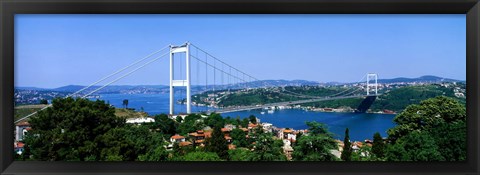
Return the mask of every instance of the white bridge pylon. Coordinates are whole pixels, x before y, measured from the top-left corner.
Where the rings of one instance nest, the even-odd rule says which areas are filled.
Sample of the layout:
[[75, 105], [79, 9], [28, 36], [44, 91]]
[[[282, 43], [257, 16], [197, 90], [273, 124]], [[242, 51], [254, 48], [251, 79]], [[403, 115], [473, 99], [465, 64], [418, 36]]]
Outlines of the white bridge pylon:
[[[190, 57], [189, 50], [190, 42], [189, 44], [188, 42], [183, 45], [179, 46], [176, 46], [170, 45], [170, 103], [169, 114], [173, 115], [174, 113], [174, 87], [181, 86], [186, 87], [186, 99], [187, 111], [186, 109], [187, 114], [191, 114], [191, 85], [190, 64]], [[174, 55], [176, 53], [185, 53], [185, 59], [186, 65], [185, 63], [186, 78], [184, 79], [174, 79], [174, 58], [175, 60]], [[178, 58], [181, 59], [183, 58]]]
[[[376, 73], [368, 73], [366, 77], [366, 86], [367, 96], [370, 95], [370, 86], [374, 86], [375, 94], [375, 96], [378, 95], [378, 81], [377, 79], [378, 77]], [[375, 82], [376, 83], [371, 84], [370, 82], [372, 79], [370, 78], [373, 78]]]

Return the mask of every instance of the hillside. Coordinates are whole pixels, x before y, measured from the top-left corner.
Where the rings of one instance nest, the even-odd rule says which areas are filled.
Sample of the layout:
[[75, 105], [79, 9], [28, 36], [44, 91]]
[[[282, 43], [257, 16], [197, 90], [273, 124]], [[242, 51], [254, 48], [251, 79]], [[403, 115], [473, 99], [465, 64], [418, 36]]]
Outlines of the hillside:
[[[213, 93], [209, 92], [197, 95], [192, 98], [192, 102], [203, 104], [216, 104], [221, 107], [256, 105], [279, 102], [286, 101], [291, 101], [305, 99], [298, 96], [292, 96], [287, 94], [302, 94], [312, 96], [323, 97], [343, 91], [346, 88], [336, 87], [317, 87], [303, 86], [301, 87], [269, 88], [267, 89], [257, 89], [246, 91], [216, 91], [217, 98], [214, 98]], [[458, 84], [451, 83], [447, 84], [432, 84], [409, 86], [402, 86], [391, 88], [380, 89], [379, 91], [382, 95], [377, 97], [377, 98], [371, 107], [371, 111], [376, 111], [391, 110], [396, 112], [400, 112], [407, 106], [411, 104], [417, 104], [421, 101], [430, 98], [438, 96], [445, 96], [454, 98], [464, 104], [465, 104], [465, 97], [455, 97], [455, 91], [464, 92], [465, 90], [465, 84], [458, 83]], [[307, 103], [301, 105], [319, 108], [349, 108], [356, 109], [363, 99], [360, 98], [334, 100], [312, 103]]]

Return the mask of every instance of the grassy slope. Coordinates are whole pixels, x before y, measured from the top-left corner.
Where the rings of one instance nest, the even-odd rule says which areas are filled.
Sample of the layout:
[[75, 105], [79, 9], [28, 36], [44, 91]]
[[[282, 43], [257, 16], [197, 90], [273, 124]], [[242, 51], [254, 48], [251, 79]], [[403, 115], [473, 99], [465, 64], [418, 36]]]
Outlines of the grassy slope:
[[115, 111], [115, 115], [119, 117], [132, 118], [136, 118], [147, 117], [148, 115], [147, 113], [143, 112], [132, 111], [130, 110], [120, 108], [116, 108]]
[[19, 106], [16, 106], [14, 110], [14, 114], [15, 118], [14, 119], [15, 121], [22, 117], [24, 117], [30, 114], [39, 110], [48, 105], [23, 105]]

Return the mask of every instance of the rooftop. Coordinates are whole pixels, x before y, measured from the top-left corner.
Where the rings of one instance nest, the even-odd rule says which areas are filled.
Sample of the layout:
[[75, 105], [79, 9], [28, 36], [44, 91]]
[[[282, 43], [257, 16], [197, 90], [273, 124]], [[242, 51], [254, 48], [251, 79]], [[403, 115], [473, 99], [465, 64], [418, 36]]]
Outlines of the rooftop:
[[180, 141], [179, 146], [187, 146], [192, 145], [192, 143], [187, 141], [183, 142], [181, 142]]
[[176, 134], [175, 135], [170, 137], [173, 139], [182, 139], [186, 137]]
[[17, 123], [16, 126], [30, 126], [30, 125], [27, 121], [24, 121]]

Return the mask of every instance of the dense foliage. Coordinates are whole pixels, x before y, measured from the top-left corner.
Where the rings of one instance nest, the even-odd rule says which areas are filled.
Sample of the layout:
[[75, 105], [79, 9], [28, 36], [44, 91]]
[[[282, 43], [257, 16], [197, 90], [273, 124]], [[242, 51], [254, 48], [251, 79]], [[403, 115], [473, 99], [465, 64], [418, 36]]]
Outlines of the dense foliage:
[[218, 125], [214, 127], [213, 130], [211, 137], [207, 138], [206, 139], [206, 145], [205, 147], [207, 151], [216, 153], [217, 155], [223, 159], [227, 159], [228, 155], [228, 145], [223, 133], [222, 134], [221, 127], [223, 125]]
[[294, 146], [293, 159], [301, 161], [333, 161], [338, 159], [331, 152], [331, 150], [337, 149], [337, 144], [332, 137], [332, 136], [328, 131], [325, 125], [320, 123], [314, 122], [308, 122], [306, 123], [309, 128], [309, 133], [301, 136], [297, 141], [296, 146]]
[[398, 125], [388, 131], [389, 137], [391, 144], [387, 146], [386, 155], [387, 160], [391, 160], [414, 161], [418, 160], [431, 161], [459, 161], [466, 159], [466, 113], [465, 106], [454, 99], [443, 96], [437, 97], [422, 101], [419, 105], [411, 105], [393, 119]]
[[[113, 156], [117, 156], [122, 153], [105, 150], [109, 147], [102, 143], [109, 133], [110, 130], [119, 127], [125, 126], [125, 120], [114, 115], [114, 109], [102, 101], [97, 101], [93, 102], [85, 99], [79, 99], [67, 98], [65, 99], [54, 99], [51, 107], [39, 112], [34, 117], [30, 118], [30, 122], [32, 130], [26, 137], [26, 144], [30, 146], [30, 150], [33, 158], [39, 160], [78, 160], [82, 161], [89, 160], [101, 160], [114, 159]], [[106, 152], [111, 152], [113, 155], [106, 155]]]
[[379, 132], [376, 132], [373, 137], [373, 138], [372, 155], [373, 153], [376, 157], [380, 158], [384, 157], [384, 150], [385, 144], [382, 137], [381, 136]]
[[351, 143], [349, 137], [349, 130], [347, 127], [345, 131], [345, 135], [344, 142], [343, 140], [344, 145], [341, 156], [341, 159], [345, 161], [351, 161], [352, 148]]

